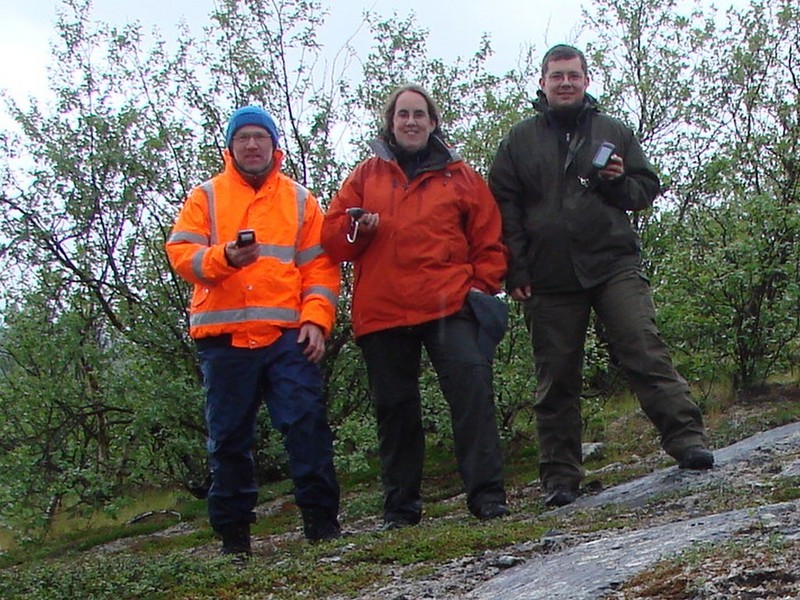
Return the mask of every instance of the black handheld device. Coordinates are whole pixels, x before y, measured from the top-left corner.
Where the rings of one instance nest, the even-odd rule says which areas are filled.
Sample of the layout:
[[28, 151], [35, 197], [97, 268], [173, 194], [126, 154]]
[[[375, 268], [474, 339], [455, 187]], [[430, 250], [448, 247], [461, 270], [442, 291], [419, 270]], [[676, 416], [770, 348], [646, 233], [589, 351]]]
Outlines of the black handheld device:
[[600, 170], [606, 167], [612, 155], [615, 151], [615, 145], [604, 140], [599, 146], [592, 161], [592, 166], [596, 169]]
[[346, 213], [354, 220], [360, 219], [367, 211], [359, 207], [352, 207], [346, 209]]
[[246, 229], [240, 230], [237, 234], [237, 238], [236, 243], [237, 247], [243, 247], [248, 246], [254, 243], [256, 238], [254, 229]]

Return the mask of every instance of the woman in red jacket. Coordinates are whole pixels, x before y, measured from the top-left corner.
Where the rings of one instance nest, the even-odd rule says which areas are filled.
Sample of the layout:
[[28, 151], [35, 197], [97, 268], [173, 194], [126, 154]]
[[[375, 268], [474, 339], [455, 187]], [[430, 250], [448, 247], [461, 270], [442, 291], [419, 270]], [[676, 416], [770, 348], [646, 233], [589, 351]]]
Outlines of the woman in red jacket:
[[499, 291], [506, 269], [500, 214], [485, 181], [440, 139], [439, 111], [425, 89], [410, 84], [395, 91], [387, 102], [381, 136], [370, 145], [376, 155], [358, 165], [333, 200], [323, 223], [322, 245], [334, 261], [351, 261], [355, 268], [352, 315], [353, 333], [366, 361], [372, 401], [376, 411], [384, 493], [384, 529], [418, 524], [422, 514], [421, 487], [424, 447], [419, 386], [421, 351], [423, 345], [437, 373], [442, 391], [450, 407], [456, 453], [470, 511], [481, 520], [507, 515], [501, 452], [494, 411], [491, 359], [492, 348], [479, 343], [481, 328], [473, 306], [504, 302], [491, 297]]

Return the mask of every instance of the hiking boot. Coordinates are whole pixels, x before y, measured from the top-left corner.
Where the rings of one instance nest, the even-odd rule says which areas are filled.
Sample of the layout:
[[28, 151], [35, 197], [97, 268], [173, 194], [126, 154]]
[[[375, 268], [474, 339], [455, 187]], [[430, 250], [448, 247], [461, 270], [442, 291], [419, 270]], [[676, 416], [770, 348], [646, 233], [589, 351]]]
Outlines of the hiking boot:
[[337, 539], [341, 537], [341, 531], [336, 515], [327, 509], [317, 507], [301, 508], [304, 535], [309, 542], [313, 543], [317, 542]]
[[712, 452], [705, 447], [697, 445], [687, 448], [680, 456], [678, 463], [679, 469], [705, 470], [710, 469], [714, 466], [714, 457]]
[[247, 560], [252, 554], [251, 546], [250, 523], [232, 523], [219, 528], [217, 532], [221, 535], [223, 545], [220, 554], [233, 556], [234, 562], [241, 563]]
[[547, 492], [545, 499], [545, 505], [549, 507], [561, 507], [573, 503], [577, 498], [577, 491], [567, 486], [555, 486]]
[[475, 515], [479, 520], [490, 520], [507, 516], [510, 512], [506, 505], [500, 502], [486, 502], [480, 505]]
[[415, 526], [420, 522], [421, 518], [419, 515], [415, 515], [394, 513], [389, 513], [384, 515], [384, 519], [383, 523], [379, 528], [380, 531], [386, 531]]

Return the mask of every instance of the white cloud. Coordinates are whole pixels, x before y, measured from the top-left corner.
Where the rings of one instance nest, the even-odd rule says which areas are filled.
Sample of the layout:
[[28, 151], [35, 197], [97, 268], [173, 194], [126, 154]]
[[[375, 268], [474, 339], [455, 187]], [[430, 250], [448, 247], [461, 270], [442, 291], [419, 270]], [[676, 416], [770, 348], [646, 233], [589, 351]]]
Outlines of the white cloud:
[[[480, 0], [406, 0], [398, 5], [395, 0], [328, 0], [330, 15], [321, 34], [328, 50], [335, 52], [357, 31], [364, 9], [389, 18], [395, 11], [402, 19], [413, 11], [419, 24], [429, 30], [428, 47], [431, 55], [449, 59], [459, 56], [468, 57], [476, 51], [483, 33], [489, 33], [496, 55], [491, 65], [501, 71], [515, 66], [524, 44], [533, 44], [543, 52], [547, 45], [565, 41], [575, 41], [580, 21], [580, 0], [494, 0], [490, 3]], [[0, 63], [0, 89], [6, 89], [15, 100], [21, 101], [31, 95], [40, 96], [47, 91], [46, 67], [49, 62], [49, 44], [54, 40], [56, 16], [60, 3], [49, 0], [26, 0], [4, 9], [4, 16], [0, 23], [0, 55], [5, 58]], [[91, 14], [93, 19], [119, 25], [138, 20], [147, 30], [157, 26], [164, 35], [175, 30], [178, 23], [185, 21], [195, 33], [209, 23], [207, 16], [215, 8], [215, 0], [94, 0]], [[363, 28], [356, 40], [367, 40], [367, 31]]]
[[46, 66], [49, 58], [49, 47], [48, 42], [51, 30], [48, 26], [12, 14], [8, 18], [4, 18], [0, 34], [0, 55], [3, 59], [0, 63], [0, 88], [7, 90], [10, 95], [16, 99], [20, 99], [40, 95], [47, 90]]

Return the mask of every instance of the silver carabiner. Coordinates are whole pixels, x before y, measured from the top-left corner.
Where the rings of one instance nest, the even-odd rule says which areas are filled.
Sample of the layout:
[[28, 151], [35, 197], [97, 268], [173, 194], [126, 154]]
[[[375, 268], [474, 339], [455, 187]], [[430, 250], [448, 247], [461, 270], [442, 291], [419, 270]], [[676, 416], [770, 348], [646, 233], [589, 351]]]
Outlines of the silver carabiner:
[[355, 243], [359, 226], [359, 221], [354, 219], [353, 218], [352, 223], [352, 233], [350, 232], [346, 233], [346, 238], [349, 243]]

